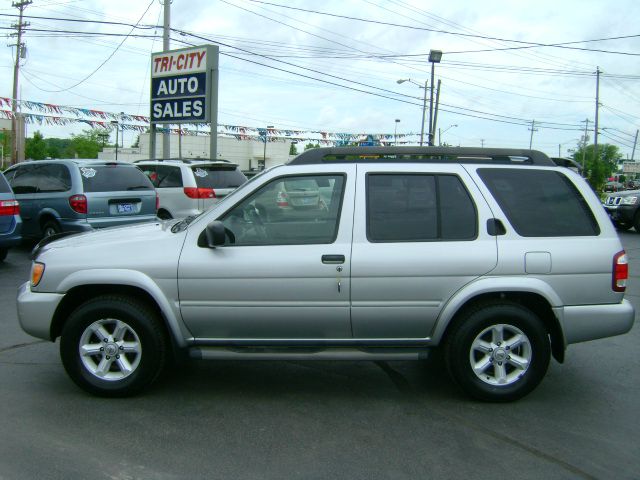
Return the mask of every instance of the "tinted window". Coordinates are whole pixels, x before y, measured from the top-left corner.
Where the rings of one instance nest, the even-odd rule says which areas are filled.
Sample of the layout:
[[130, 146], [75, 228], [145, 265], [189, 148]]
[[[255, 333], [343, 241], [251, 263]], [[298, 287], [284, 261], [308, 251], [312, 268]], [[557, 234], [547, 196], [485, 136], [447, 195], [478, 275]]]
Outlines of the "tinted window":
[[493, 195], [517, 233], [522, 236], [529, 237], [583, 236], [599, 235], [600, 231], [593, 214], [581, 194], [566, 176], [557, 171], [520, 169], [479, 169], [478, 173]]
[[85, 192], [127, 191], [144, 190], [153, 190], [154, 186], [149, 179], [141, 170], [136, 167], [119, 165], [92, 165], [88, 166], [79, 166]]
[[0, 193], [7, 193], [11, 192], [11, 189], [9, 185], [4, 176], [0, 172]]
[[156, 168], [157, 178], [156, 182], [157, 182], [156, 186], [159, 188], [174, 188], [183, 186], [182, 176], [180, 167], [169, 166], [161, 165], [157, 165]]
[[406, 174], [369, 174], [367, 178], [367, 234], [370, 241], [377, 242], [427, 241], [446, 240], [469, 240], [476, 237], [477, 229], [477, 217], [475, 207], [467, 191], [458, 177], [450, 175]]
[[243, 173], [235, 166], [224, 167], [216, 166], [194, 166], [192, 169], [197, 187], [202, 188], [236, 188], [244, 183], [248, 180]]
[[61, 192], [68, 191], [71, 187], [71, 178], [69, 170], [65, 165], [57, 164], [45, 164], [47, 165], [37, 166], [36, 173], [38, 177], [38, 193], [55, 192]]
[[7, 175], [14, 193], [21, 194], [36, 193], [37, 189], [37, 178], [35, 174], [35, 169], [33, 165], [24, 165], [26, 166], [17, 167], [9, 173]]
[[[225, 226], [233, 235], [236, 245], [283, 245], [306, 244], [326, 244], [334, 242], [337, 234], [339, 214], [343, 191], [344, 177], [340, 175], [324, 175], [320, 176], [299, 176], [276, 179], [265, 185], [231, 210], [222, 219]], [[300, 181], [313, 185], [315, 189], [293, 192], [284, 188], [291, 180]], [[319, 184], [326, 185], [324, 195], [319, 194]]]

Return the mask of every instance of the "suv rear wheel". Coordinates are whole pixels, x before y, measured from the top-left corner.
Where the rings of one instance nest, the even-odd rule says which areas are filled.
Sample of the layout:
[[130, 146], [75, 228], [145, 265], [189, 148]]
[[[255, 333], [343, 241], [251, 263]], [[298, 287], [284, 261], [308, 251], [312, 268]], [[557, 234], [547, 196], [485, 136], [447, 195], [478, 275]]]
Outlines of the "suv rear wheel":
[[42, 234], [43, 238], [46, 238], [53, 235], [61, 232], [61, 229], [58, 223], [54, 220], [47, 220], [42, 226]]
[[512, 401], [522, 397], [531, 391], [541, 382], [548, 368], [551, 350], [548, 335], [541, 320], [532, 312], [519, 304], [507, 302], [485, 304], [469, 311], [458, 318], [448, 336], [444, 346], [445, 359], [449, 372], [454, 380], [465, 392], [479, 400], [501, 402]]
[[109, 295], [89, 300], [77, 308], [69, 317], [63, 329], [60, 345], [60, 350], [64, 368], [76, 384], [90, 393], [102, 396], [117, 397], [133, 395], [148, 386], [160, 375], [167, 361], [168, 342], [162, 325], [156, 313], [145, 304], [127, 296]]

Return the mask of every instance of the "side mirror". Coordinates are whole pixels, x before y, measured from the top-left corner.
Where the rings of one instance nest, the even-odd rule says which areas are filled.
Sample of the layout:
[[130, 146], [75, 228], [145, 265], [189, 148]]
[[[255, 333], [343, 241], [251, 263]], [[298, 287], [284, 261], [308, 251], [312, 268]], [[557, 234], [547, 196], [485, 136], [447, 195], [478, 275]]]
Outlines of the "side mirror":
[[226, 237], [225, 234], [225, 228], [223, 223], [219, 221], [213, 221], [206, 226], [205, 233], [207, 246], [210, 248], [216, 248], [216, 246], [224, 245]]

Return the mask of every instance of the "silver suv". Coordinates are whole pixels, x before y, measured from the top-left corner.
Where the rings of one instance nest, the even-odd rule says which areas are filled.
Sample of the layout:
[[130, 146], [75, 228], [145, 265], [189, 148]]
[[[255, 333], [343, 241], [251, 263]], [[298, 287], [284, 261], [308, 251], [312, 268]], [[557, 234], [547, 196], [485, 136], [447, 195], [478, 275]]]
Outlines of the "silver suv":
[[200, 159], [184, 160], [146, 160], [134, 162], [151, 180], [157, 190], [159, 197], [158, 217], [162, 219], [181, 218], [200, 213], [223, 198], [236, 188], [247, 182], [247, 178], [241, 171], [237, 165], [224, 160], [209, 161]]
[[[170, 359], [183, 351], [199, 359], [416, 360], [425, 358], [433, 348], [441, 348], [453, 380], [472, 397], [489, 401], [510, 401], [532, 392], [545, 375], [551, 356], [562, 363], [567, 345], [629, 332], [634, 320], [634, 307], [623, 298], [628, 276], [627, 258], [616, 233], [596, 195], [578, 173], [556, 165], [540, 152], [525, 150], [417, 147], [311, 149], [288, 163], [262, 172], [199, 217], [95, 232], [41, 243], [34, 250], [31, 280], [20, 287], [17, 300], [20, 323], [28, 334], [53, 341], [60, 336], [61, 359], [70, 377], [84, 390], [109, 397], [136, 393], [153, 383]], [[322, 191], [323, 208], [282, 208], [281, 183], [315, 185]]]

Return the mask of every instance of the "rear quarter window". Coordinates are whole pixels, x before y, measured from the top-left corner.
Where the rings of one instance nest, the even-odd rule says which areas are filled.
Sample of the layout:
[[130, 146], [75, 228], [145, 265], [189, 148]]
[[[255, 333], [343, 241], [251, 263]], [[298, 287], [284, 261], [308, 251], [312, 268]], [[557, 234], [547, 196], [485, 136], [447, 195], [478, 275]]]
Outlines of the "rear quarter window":
[[92, 165], [88, 166], [80, 166], [79, 168], [85, 192], [135, 191], [154, 190], [154, 186], [146, 175], [137, 167], [117, 165]]
[[3, 174], [0, 173], [0, 193], [10, 193], [11, 189]]
[[223, 167], [195, 166], [192, 169], [197, 187], [202, 188], [210, 188], [214, 189], [229, 188], [236, 188], [247, 182], [246, 176], [235, 166]]
[[586, 201], [570, 179], [560, 172], [552, 170], [540, 170], [519, 168], [515, 169], [478, 169], [478, 173], [518, 234], [525, 237], [597, 236], [600, 232], [598, 224]]

